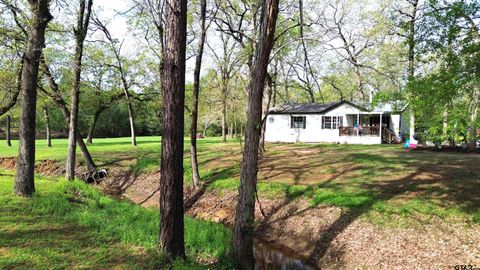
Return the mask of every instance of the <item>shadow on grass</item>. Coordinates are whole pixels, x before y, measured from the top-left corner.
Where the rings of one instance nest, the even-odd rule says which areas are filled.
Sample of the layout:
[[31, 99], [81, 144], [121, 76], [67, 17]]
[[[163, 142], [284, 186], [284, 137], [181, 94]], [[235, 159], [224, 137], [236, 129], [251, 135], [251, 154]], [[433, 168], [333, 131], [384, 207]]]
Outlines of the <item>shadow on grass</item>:
[[[285, 191], [286, 199], [283, 203], [272, 209], [259, 227], [260, 231], [270, 223], [277, 222], [299, 215], [320, 204], [341, 206], [343, 209], [340, 217], [318, 236], [315, 246], [308, 259], [313, 262], [319, 262], [326, 254], [335, 238], [361, 216], [371, 211], [383, 211], [409, 215], [417, 213], [429, 216], [447, 216], [451, 213], [455, 215], [469, 214], [473, 223], [480, 223], [480, 173], [477, 169], [478, 158], [452, 156], [451, 154], [439, 156], [431, 156], [427, 153], [415, 153], [407, 154], [400, 152], [394, 152], [387, 155], [370, 153], [351, 153], [345, 156], [331, 159], [321, 165], [332, 164], [336, 162], [346, 162], [352, 164], [320, 184], [303, 186], [288, 186]], [[319, 165], [319, 161], [307, 163], [305, 167], [296, 168], [286, 162], [262, 168], [266, 170], [287, 172], [293, 170], [293, 176], [298, 177]], [[301, 210], [290, 211], [279, 218], [271, 219], [274, 215], [298, 197], [305, 197], [309, 198], [311, 206]], [[390, 175], [384, 179], [380, 176], [393, 168], [402, 173], [401, 166], [405, 167], [405, 172], [398, 176]], [[357, 179], [338, 179], [338, 177], [350, 172], [357, 173]], [[391, 200], [400, 200], [405, 205], [388, 205]], [[335, 255], [340, 262], [342, 255], [341, 250], [335, 250]]]

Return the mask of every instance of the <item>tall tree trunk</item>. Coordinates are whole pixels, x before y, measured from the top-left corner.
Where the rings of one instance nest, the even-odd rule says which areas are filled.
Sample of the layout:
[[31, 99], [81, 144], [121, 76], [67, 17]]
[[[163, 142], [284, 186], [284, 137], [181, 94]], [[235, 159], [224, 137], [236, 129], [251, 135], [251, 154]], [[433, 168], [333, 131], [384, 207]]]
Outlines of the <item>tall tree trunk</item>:
[[166, 44], [164, 53], [163, 86], [163, 125], [160, 190], [160, 224], [159, 247], [170, 259], [185, 257], [184, 236], [183, 186], [183, 154], [185, 81], [186, 26], [187, 8], [187, 0], [166, 0]]
[[226, 124], [227, 118], [227, 79], [223, 77], [222, 82], [222, 127], [222, 142], [227, 142], [227, 138], [226, 137], [227, 133], [226, 128], [227, 130], [227, 122]]
[[477, 129], [478, 113], [478, 109], [480, 94], [480, 89], [476, 88], [474, 91], [472, 100], [471, 105], [471, 115], [470, 124], [469, 145], [469, 150], [474, 151], [476, 150], [477, 138]]
[[237, 121], [235, 117], [233, 120], [233, 137], [235, 137], [236, 139], [237, 135]]
[[21, 104], [21, 113], [19, 131], [19, 151], [17, 161], [16, 175], [14, 181], [14, 193], [23, 196], [30, 196], [35, 192], [34, 177], [35, 147], [35, 120], [36, 116], [37, 86], [39, 63], [41, 55], [45, 42], [45, 29], [48, 23], [52, 18], [48, 8], [49, 4], [49, 0], [42, 0], [34, 1], [30, 0], [28, 1], [32, 15], [29, 21], [28, 38], [26, 51], [23, 60], [23, 67], [21, 81], [21, 93], [22, 97]]
[[201, 32], [199, 40], [194, 72], [193, 95], [193, 102], [191, 114], [192, 121], [190, 130], [191, 146], [190, 155], [191, 159], [192, 175], [193, 186], [196, 188], [200, 188], [201, 182], [200, 184], [201, 178], [199, 172], [197, 154], [197, 136], [198, 114], [198, 103], [200, 87], [200, 76], [204, 46], [206, 35], [206, 7], [207, 5], [206, 0], [201, 0], [200, 5], [200, 22]]
[[[411, 4], [412, 11], [411, 9], [410, 19], [408, 23], [409, 30], [408, 37], [408, 82], [411, 84], [414, 78], [415, 68], [414, 59], [415, 61], [415, 25], [417, 14], [418, 0], [413, 0], [408, 2]], [[410, 101], [409, 108], [409, 122], [410, 140], [414, 140], [415, 130], [415, 110], [414, 106]], [[412, 89], [409, 90], [412, 91]], [[412, 99], [412, 97], [409, 98]]]
[[262, 114], [261, 131], [260, 140], [259, 145], [260, 143], [260, 151], [262, 154], [265, 150], [266, 152], [265, 145], [265, 137], [266, 123], [266, 119], [268, 115], [268, 111], [269, 111], [273, 93], [274, 89], [273, 88], [273, 81], [272, 77], [268, 74], [267, 75], [267, 79], [268, 89], [267, 94], [264, 100], [265, 105], [264, 103]]
[[6, 140], [7, 146], [11, 147], [12, 146], [11, 143], [11, 116], [9, 115], [7, 115], [6, 132]]
[[253, 244], [255, 199], [258, 165], [258, 153], [261, 125], [262, 101], [270, 53], [274, 42], [274, 35], [278, 10], [279, 0], [264, 0], [262, 6], [261, 23], [254, 64], [248, 88], [248, 98], [247, 121], [244, 150], [240, 180], [239, 194], [236, 210], [233, 241], [232, 250], [234, 258], [239, 265], [241, 269], [254, 269]]
[[443, 116], [443, 128], [442, 126], [443, 132], [443, 145], [448, 146], [449, 144], [448, 127], [448, 109], [447, 107], [444, 111]]
[[46, 106], [43, 107], [44, 111], [45, 120], [46, 130], [46, 134], [47, 146], [50, 147], [51, 147], [51, 138], [50, 121], [48, 107]]
[[117, 52], [115, 52], [116, 58], [117, 56], [118, 65], [121, 76], [122, 83], [125, 96], [127, 102], [127, 106], [129, 117], [129, 121], [131, 133], [131, 145], [133, 146], [137, 146], [136, 136], [135, 119], [134, 108], [133, 110], [132, 100], [131, 96], [129, 92], [129, 88], [121, 61], [120, 56]]
[[88, 4], [84, 0], [80, 0], [80, 7], [77, 22], [77, 26], [74, 31], [76, 42], [73, 69], [73, 78], [71, 96], [71, 103], [69, 123], [68, 151], [66, 169], [66, 178], [72, 181], [75, 177], [76, 151], [76, 145], [77, 137], [79, 136], [77, 127], [78, 125], [78, 118], [80, 94], [80, 84], [82, 64], [83, 48], [85, 38], [87, 34], [93, 0], [88, 0]]
[[273, 89], [272, 98], [271, 107], [276, 107], [276, 103], [277, 89], [277, 83], [278, 69], [277, 67], [278, 61], [275, 61], [274, 67], [273, 80]]
[[93, 142], [93, 138], [96, 127], [97, 122], [100, 115], [103, 111], [103, 108], [100, 106], [95, 112], [93, 117], [93, 121], [88, 133], [87, 138], [87, 144], [92, 144]]
[[128, 98], [127, 104], [129, 116], [129, 120], [131, 132], [131, 142], [132, 146], [137, 146], [136, 136], [135, 125], [135, 119], [131, 98]]

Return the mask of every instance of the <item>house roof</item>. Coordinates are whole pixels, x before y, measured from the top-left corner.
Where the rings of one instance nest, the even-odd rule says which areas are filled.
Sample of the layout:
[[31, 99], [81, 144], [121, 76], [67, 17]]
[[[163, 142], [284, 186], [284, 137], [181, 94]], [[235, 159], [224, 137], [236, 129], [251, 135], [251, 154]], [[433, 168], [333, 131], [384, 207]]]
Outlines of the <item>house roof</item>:
[[284, 104], [280, 106], [273, 108], [269, 110], [269, 114], [322, 114], [327, 112], [341, 105], [346, 104], [350, 105], [360, 110], [364, 111], [368, 111], [368, 110], [354, 103], [349, 101], [344, 100], [342, 101], [331, 102], [321, 103], [314, 103], [292, 104]]

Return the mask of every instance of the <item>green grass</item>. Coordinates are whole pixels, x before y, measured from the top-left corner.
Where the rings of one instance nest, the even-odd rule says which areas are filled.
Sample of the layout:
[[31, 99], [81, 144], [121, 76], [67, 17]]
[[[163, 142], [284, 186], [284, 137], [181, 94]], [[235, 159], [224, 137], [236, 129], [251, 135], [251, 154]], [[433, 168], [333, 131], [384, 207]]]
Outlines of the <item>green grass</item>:
[[[107, 197], [92, 187], [78, 181], [69, 182], [45, 178], [36, 178], [36, 192], [33, 198], [23, 198], [12, 195], [13, 185], [13, 173], [0, 170], [0, 269], [63, 269], [67, 268], [84, 269], [154, 269], [166, 261], [155, 251], [158, 237], [159, 217], [158, 210], [144, 208], [126, 201], [120, 201]], [[186, 262], [174, 262], [175, 269], [196, 268], [208, 268], [195, 262], [199, 260], [208, 261], [216, 258], [225, 264], [230, 242], [231, 234], [229, 230], [218, 224], [185, 218], [185, 241], [188, 258]]]
[[[289, 200], [304, 198], [313, 206], [322, 205], [335, 205], [350, 211], [355, 211], [375, 222], [379, 219], [370, 217], [377, 216], [393, 219], [398, 218], [416, 220], [418, 215], [448, 219], [463, 219], [469, 222], [480, 223], [480, 171], [477, 166], [480, 162], [480, 155], [419, 151], [403, 152], [400, 145], [352, 145], [330, 144], [268, 144], [259, 165], [258, 190], [260, 196], [271, 198], [285, 198]], [[94, 139], [94, 145], [88, 146], [98, 166], [108, 168], [119, 167], [137, 174], [159, 170], [160, 137], [138, 137], [138, 147], [131, 147], [129, 138]], [[223, 144], [218, 137], [198, 140], [198, 154], [201, 178], [210, 183], [209, 190], [234, 191], [238, 190], [241, 159], [240, 142], [233, 140]], [[37, 141], [37, 160], [54, 159], [61, 163], [65, 160], [66, 148], [66, 139], [53, 140], [54, 147], [47, 148], [44, 141]], [[190, 183], [191, 173], [189, 154], [189, 139], [185, 139], [184, 163], [186, 184]], [[0, 143], [0, 156], [15, 156], [17, 149], [15, 140], [14, 146], [9, 148]], [[78, 160], [82, 162], [80, 152]]]

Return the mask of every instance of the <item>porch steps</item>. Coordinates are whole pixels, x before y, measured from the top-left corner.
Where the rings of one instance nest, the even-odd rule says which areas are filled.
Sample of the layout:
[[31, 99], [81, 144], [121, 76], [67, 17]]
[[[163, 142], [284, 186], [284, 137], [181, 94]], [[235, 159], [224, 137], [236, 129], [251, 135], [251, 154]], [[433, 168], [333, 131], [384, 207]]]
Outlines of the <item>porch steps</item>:
[[398, 142], [397, 137], [395, 133], [395, 132], [386, 127], [383, 127], [382, 130], [382, 143], [392, 144], [397, 143], [399, 143], [399, 140]]

